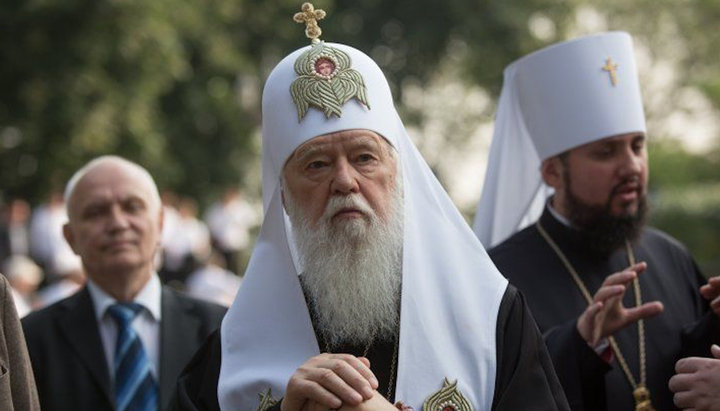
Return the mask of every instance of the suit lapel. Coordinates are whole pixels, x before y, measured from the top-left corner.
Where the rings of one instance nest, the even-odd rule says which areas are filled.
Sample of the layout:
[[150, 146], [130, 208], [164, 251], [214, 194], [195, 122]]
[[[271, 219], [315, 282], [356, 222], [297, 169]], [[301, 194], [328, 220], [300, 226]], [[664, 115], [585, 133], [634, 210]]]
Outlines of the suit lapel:
[[110, 384], [109, 372], [97, 323], [91, 298], [87, 288], [83, 289], [65, 303], [67, 310], [58, 317], [59, 328], [62, 334], [72, 348], [74, 353], [89, 370], [92, 376], [101, 388], [103, 393], [110, 404], [114, 404], [113, 396]]
[[160, 375], [159, 381], [161, 409], [165, 409], [175, 388], [178, 376], [194, 353], [200, 342], [200, 330], [201, 324], [199, 318], [192, 313], [192, 307], [186, 304], [167, 288], [163, 287], [161, 300], [162, 312], [161, 324]]

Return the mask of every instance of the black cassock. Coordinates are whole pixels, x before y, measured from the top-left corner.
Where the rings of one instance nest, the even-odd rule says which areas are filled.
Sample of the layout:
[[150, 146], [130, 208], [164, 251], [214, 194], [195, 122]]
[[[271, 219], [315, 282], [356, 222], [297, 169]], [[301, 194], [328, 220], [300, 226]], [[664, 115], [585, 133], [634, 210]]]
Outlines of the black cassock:
[[[529, 307], [544, 337], [557, 372], [572, 410], [635, 410], [632, 389], [615, 357], [608, 365], [582, 339], [576, 329], [576, 320], [588, 305], [567, 269], [536, 228], [532, 224], [489, 251], [497, 267], [525, 296]], [[655, 410], [673, 410], [672, 394], [667, 385], [677, 359], [689, 355], [710, 356], [710, 344], [718, 340], [718, 319], [697, 291], [704, 280], [687, 250], [674, 239], [656, 229], [644, 228], [632, 247], [637, 262], [647, 261], [647, 270], [639, 276], [642, 302], [659, 301], [664, 304], [664, 312], [655, 317], [645, 320], [647, 384]], [[628, 257], [624, 248], [605, 258], [594, 256], [587, 252], [577, 232], [558, 221], [546, 208], [540, 220], [542, 226], [561, 249], [584, 282], [591, 294], [597, 290], [607, 276], [628, 267]], [[635, 379], [639, 381], [638, 327], [634, 324], [616, 332], [615, 337]], [[630, 285], [623, 299], [625, 307], [635, 306], [634, 293]]]
[[[497, 375], [492, 409], [500, 411], [537, 410], [569, 410], [567, 403], [540, 334], [521, 294], [514, 287], [509, 286], [503, 297], [498, 315], [497, 334]], [[221, 358], [220, 336], [218, 331], [212, 335], [196, 354], [179, 378], [176, 395], [171, 410], [218, 410], [217, 389]], [[388, 386], [395, 385], [389, 383], [393, 353], [395, 345], [392, 340], [382, 343], [376, 344], [369, 349], [367, 356], [371, 363], [371, 368], [379, 381], [379, 392], [386, 396]], [[361, 356], [365, 347], [346, 347], [343, 351]], [[394, 393], [390, 392], [389, 396], [394, 403]], [[279, 405], [271, 409], [280, 410]]]

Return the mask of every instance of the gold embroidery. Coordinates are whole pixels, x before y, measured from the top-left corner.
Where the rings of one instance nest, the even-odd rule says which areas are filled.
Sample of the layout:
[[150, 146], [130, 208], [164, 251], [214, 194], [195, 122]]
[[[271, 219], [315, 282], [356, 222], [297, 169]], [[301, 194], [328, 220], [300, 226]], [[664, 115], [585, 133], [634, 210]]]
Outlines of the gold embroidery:
[[[303, 7], [303, 12], [294, 16], [295, 21], [306, 22], [307, 26], [306, 34], [313, 42], [310, 49], [299, 56], [293, 65], [298, 77], [290, 86], [290, 92], [297, 109], [299, 121], [302, 120], [311, 106], [322, 110], [327, 118], [334, 116], [341, 117], [343, 104], [354, 98], [369, 109], [366, 88], [362, 75], [357, 71], [351, 68], [351, 60], [348, 54], [336, 48], [327, 45], [318, 39], [321, 31], [316, 22], [316, 13], [322, 10], [314, 10], [311, 4], [305, 3]], [[326, 13], [321, 12], [323, 18]]]
[[444, 380], [443, 386], [440, 390], [433, 394], [424, 401], [422, 409], [424, 411], [472, 411], [473, 409], [469, 402], [461, 392], [456, 388], [457, 381], [450, 383], [446, 377]]
[[256, 411], [264, 411], [277, 404], [277, 400], [275, 400], [272, 396], [271, 388], [268, 388], [265, 393], [259, 393], [258, 395], [260, 399], [260, 403]]
[[322, 34], [322, 30], [317, 23], [317, 21], [322, 19], [326, 16], [326, 12], [324, 10], [320, 9], [315, 10], [313, 4], [306, 2], [301, 7], [301, 12], [296, 13], [293, 17], [293, 20], [298, 23], [303, 23], [307, 26], [305, 32], [307, 37], [310, 38], [313, 43], [319, 42], [319, 38]]

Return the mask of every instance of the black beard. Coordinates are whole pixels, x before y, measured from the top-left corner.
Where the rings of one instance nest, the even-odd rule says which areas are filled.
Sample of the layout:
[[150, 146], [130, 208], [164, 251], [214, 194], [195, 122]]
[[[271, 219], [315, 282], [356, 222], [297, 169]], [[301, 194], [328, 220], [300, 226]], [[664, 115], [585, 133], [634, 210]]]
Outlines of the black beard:
[[584, 247], [590, 255], [605, 258], [624, 245], [627, 240], [631, 242], [638, 238], [640, 232], [646, 221], [647, 211], [647, 201], [642, 186], [638, 190], [638, 203], [636, 213], [619, 216], [611, 215], [611, 200], [616, 192], [626, 181], [620, 182], [611, 192], [606, 205], [589, 205], [576, 197], [570, 188], [570, 176], [566, 173], [565, 178], [566, 188], [565, 207], [568, 213], [568, 219], [580, 229], [578, 233]]

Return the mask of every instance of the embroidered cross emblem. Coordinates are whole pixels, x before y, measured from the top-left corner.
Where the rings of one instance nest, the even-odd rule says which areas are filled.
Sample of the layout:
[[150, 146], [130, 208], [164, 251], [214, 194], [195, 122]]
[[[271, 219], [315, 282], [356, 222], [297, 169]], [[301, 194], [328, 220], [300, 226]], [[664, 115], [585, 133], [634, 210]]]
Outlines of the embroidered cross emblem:
[[610, 76], [611, 84], [614, 86], [618, 85], [617, 84], [617, 79], [616, 74], [618, 67], [618, 65], [613, 63], [612, 59], [607, 57], [606, 61], [605, 66], [602, 67], [602, 70], [607, 71]]
[[326, 12], [324, 10], [320, 9], [315, 10], [313, 5], [308, 2], [302, 4], [301, 8], [301, 12], [296, 13], [293, 17], [293, 20], [298, 23], [304, 23], [306, 27], [305, 33], [308, 38], [311, 39], [312, 43], [316, 43], [320, 41], [319, 38], [322, 33], [322, 31], [317, 22], [317, 21], [322, 19], [326, 16]]

